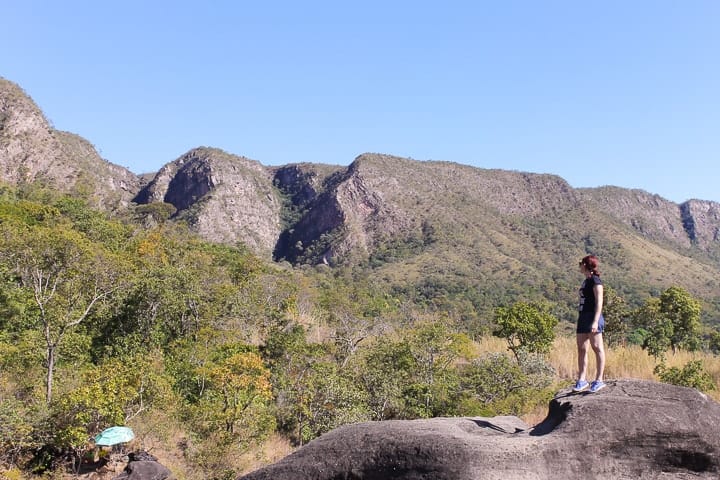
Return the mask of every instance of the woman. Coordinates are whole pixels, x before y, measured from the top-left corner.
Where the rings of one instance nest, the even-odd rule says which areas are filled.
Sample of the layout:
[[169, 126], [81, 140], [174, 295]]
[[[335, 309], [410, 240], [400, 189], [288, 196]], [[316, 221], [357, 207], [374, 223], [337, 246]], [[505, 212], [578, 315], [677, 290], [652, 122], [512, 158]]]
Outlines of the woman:
[[[603, 302], [603, 286], [598, 268], [599, 262], [597, 257], [593, 255], [587, 255], [580, 262], [580, 270], [585, 277], [579, 292], [580, 300], [576, 336], [578, 355], [578, 361], [579, 377], [572, 391], [579, 392], [589, 389], [593, 394], [606, 386], [603, 380], [605, 361], [605, 356], [602, 333], [606, 322], [602, 314]], [[590, 384], [586, 379], [588, 360], [588, 346], [592, 347], [595, 354], [597, 370], [595, 380]]]

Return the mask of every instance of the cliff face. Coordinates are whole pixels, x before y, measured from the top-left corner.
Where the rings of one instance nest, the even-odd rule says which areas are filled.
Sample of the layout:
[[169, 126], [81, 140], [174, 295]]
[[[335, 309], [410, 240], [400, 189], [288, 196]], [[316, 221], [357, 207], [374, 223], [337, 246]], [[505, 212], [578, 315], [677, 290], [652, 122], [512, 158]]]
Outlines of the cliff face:
[[425, 420], [370, 422], [341, 427], [314, 440], [282, 460], [240, 478], [244, 480], [329, 480], [343, 478], [363, 479], [464, 480], [494, 479], [511, 480], [572, 478], [627, 479], [689, 478], [716, 479], [720, 473], [720, 405], [693, 389], [639, 380], [608, 381], [608, 387], [595, 394], [573, 394], [568, 390], [560, 391], [550, 403], [547, 419], [532, 428], [515, 417], [436, 418]]
[[[367, 173], [361, 156], [347, 168], [337, 171], [325, 178], [321, 192], [309, 196], [302, 215], [296, 223], [289, 228], [279, 242], [275, 257], [296, 261], [300, 260], [312, 262], [346, 260], [350, 258], [362, 259], [367, 257], [381, 238], [391, 238], [403, 234], [412, 227], [413, 219], [392, 202], [384, 198], [387, 191], [379, 188], [373, 183], [380, 178], [371, 171]], [[284, 185], [281, 178], [277, 177], [280, 188]], [[307, 184], [307, 189], [317, 191], [312, 185]]]
[[709, 248], [716, 248], [720, 241], [720, 204], [714, 202], [698, 200], [690, 200], [680, 205], [681, 213], [684, 227], [689, 239], [702, 247]]
[[263, 256], [269, 257], [280, 235], [280, 220], [281, 202], [273, 186], [271, 172], [255, 161], [210, 148], [198, 148], [189, 152], [162, 168], [151, 182], [139, 192], [134, 201], [140, 204], [163, 202], [172, 204], [177, 211], [173, 218], [187, 222], [192, 229], [209, 241], [231, 244], [243, 243]]
[[127, 207], [140, 186], [140, 179], [128, 170], [103, 160], [91, 144], [77, 135], [53, 129], [35, 103], [16, 84], [0, 78], [0, 180], [13, 184], [24, 182], [41, 181], [61, 191], [79, 193], [89, 197], [92, 203], [103, 208], [115, 209]]
[[510, 284], [518, 277], [530, 283], [545, 282], [547, 277], [560, 278], [566, 270], [568, 257], [590, 251], [602, 254], [616, 271], [659, 285], [672, 283], [698, 287], [697, 292], [716, 290], [720, 255], [720, 204], [694, 199], [679, 205], [647, 192], [613, 187], [574, 189], [559, 176], [477, 168], [448, 162], [421, 161], [380, 154], [362, 154], [346, 167], [304, 163], [273, 167], [214, 148], [196, 148], [162, 167], [156, 174], [140, 177], [100, 158], [93, 146], [79, 136], [54, 130], [31, 99], [16, 85], [0, 78], [0, 180], [13, 184], [39, 180], [60, 191], [83, 194], [99, 206], [121, 212], [133, 202], [140, 204], [163, 202], [173, 205], [172, 221], [183, 221], [207, 240], [232, 244], [243, 243], [263, 257], [299, 263], [353, 264], [367, 262], [380, 267], [387, 263], [387, 277], [428, 278], [442, 262], [454, 276], [505, 276]]

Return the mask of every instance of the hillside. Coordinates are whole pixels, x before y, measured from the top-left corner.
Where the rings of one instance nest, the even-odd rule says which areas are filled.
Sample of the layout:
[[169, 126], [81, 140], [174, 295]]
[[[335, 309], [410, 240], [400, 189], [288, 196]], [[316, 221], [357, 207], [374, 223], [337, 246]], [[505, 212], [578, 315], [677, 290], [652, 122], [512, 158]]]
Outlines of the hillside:
[[95, 204], [110, 209], [127, 208], [131, 199], [140, 187], [140, 179], [127, 169], [110, 163], [101, 158], [94, 147], [86, 140], [74, 134], [55, 130], [29, 96], [17, 85], [0, 77], [0, 180], [14, 184], [25, 182], [43, 182], [54, 189], [86, 196]]
[[[51, 130], [12, 130], [4, 124], [2, 163], [7, 174], [0, 188], [0, 459], [0, 475], [91, 478], [110, 464], [80, 462], [93, 446], [87, 441], [108, 426], [126, 424], [134, 429], [139, 447], [154, 452], [177, 478], [231, 478], [271, 464], [300, 445], [311, 445], [341, 426], [373, 421], [512, 415], [538, 420], [536, 410], [559, 388], [567, 387], [576, 375], [574, 326], [578, 258], [589, 251], [601, 255], [605, 283], [627, 301], [629, 314], [615, 308], [610, 324], [628, 327], [626, 334], [608, 335], [608, 380], [630, 377], [679, 382], [718, 395], [720, 336], [709, 324], [718, 320], [717, 204], [696, 200], [679, 206], [646, 192], [613, 188], [574, 189], [558, 176], [476, 168], [448, 162], [419, 161], [379, 154], [362, 154], [348, 166], [293, 164], [274, 167], [215, 148], [198, 147], [139, 180], [126, 204], [97, 204], [106, 192], [91, 180], [106, 171], [91, 145], [80, 137]], [[663, 363], [638, 345], [650, 335], [665, 335], [667, 314], [633, 307], [652, 304], [650, 297], [678, 284], [702, 299], [705, 325]], [[523, 300], [547, 300], [555, 340], [546, 356], [513, 356], [507, 349], [507, 338], [493, 338], [495, 308]], [[670, 452], [674, 467], [716, 466], [684, 446]], [[12, 102], [2, 118], [36, 118], [13, 111], [28, 102]], [[611, 383], [598, 400], [627, 387]], [[78, 465], [88, 469], [87, 477], [68, 473]], [[41, 155], [34, 148], [55, 145]], [[567, 422], [571, 430], [587, 421]]]
[[230, 244], [243, 243], [265, 257], [269, 257], [280, 233], [280, 200], [273, 186], [270, 171], [257, 162], [246, 158], [228, 154], [218, 149], [196, 148], [163, 167], [149, 184], [138, 193], [133, 200], [139, 204], [148, 204], [161, 202], [171, 204], [175, 210], [173, 220], [187, 222], [198, 233], [206, 239], [214, 242]]
[[209, 241], [233, 245], [243, 244], [266, 259], [300, 264], [323, 264], [360, 269], [411, 300], [443, 307], [445, 299], [464, 298], [475, 310], [484, 311], [508, 299], [546, 299], [562, 303], [559, 314], [571, 318], [577, 259], [590, 251], [601, 257], [607, 281], [633, 304], [672, 285], [681, 285], [704, 300], [706, 321], [717, 322], [720, 309], [720, 204], [694, 199], [679, 205], [648, 192], [612, 187], [575, 189], [558, 176], [472, 167], [450, 162], [420, 161], [380, 154], [362, 154], [347, 166], [296, 164], [274, 167], [215, 148], [202, 147], [191, 150], [152, 174], [139, 177], [100, 158], [90, 143], [76, 135], [53, 130], [36, 105], [18, 86], [3, 79], [0, 84], [0, 178], [13, 185], [40, 180], [59, 190], [91, 196], [96, 204], [149, 222], [149, 213], [164, 212], [159, 221], [181, 222]]
[[[475, 306], [497, 304], [500, 297], [568, 299], [576, 281], [576, 259], [591, 251], [604, 259], [604, 271], [613, 287], [635, 299], [675, 284], [683, 285], [712, 302], [717, 302], [717, 240], [707, 233], [720, 225], [712, 214], [696, 220], [685, 212], [703, 203], [716, 213], [717, 204], [695, 201], [679, 206], [645, 192], [615, 188], [575, 190], [558, 176], [475, 168], [447, 162], [420, 161], [368, 153], [359, 157], [347, 168], [326, 179], [323, 193], [313, 200], [278, 253], [293, 262], [319, 262], [364, 264], [373, 268], [373, 274], [411, 296], [416, 295], [430, 302], [447, 295], [466, 295]], [[702, 231], [685, 229], [689, 219], [703, 225]]]

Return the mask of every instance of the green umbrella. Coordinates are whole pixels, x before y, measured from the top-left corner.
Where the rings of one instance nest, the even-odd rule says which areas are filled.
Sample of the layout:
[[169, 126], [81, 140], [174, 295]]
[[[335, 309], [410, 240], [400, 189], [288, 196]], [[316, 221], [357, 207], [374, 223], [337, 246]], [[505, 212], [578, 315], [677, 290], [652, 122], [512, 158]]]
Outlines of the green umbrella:
[[117, 426], [106, 429], [95, 437], [95, 444], [101, 446], [111, 446], [116, 444], [130, 442], [134, 437], [134, 432], [128, 427]]

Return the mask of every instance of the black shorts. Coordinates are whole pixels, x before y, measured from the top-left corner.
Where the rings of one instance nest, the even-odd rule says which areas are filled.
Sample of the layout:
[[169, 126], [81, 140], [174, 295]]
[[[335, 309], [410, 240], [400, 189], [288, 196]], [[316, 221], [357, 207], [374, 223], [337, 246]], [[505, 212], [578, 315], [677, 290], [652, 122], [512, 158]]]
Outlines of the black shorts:
[[[594, 312], [580, 312], [578, 319], [576, 333], [592, 333], [591, 330], [594, 317]], [[599, 320], [598, 329], [598, 333], [603, 333], [605, 325], [605, 320], [603, 315], [601, 313]]]

